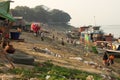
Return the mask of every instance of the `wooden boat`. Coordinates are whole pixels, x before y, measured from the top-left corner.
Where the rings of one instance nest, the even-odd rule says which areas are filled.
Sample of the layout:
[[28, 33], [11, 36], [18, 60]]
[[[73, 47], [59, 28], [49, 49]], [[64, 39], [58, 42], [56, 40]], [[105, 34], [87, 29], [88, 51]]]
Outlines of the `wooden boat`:
[[109, 53], [116, 53], [120, 54], [120, 50], [107, 50], [109, 49], [105, 50]]
[[112, 44], [116, 46], [116, 49], [112, 50], [108, 49], [105, 50], [109, 53], [107, 54], [112, 54], [116, 57], [119, 57], [120, 59], [120, 43], [114, 43]]
[[112, 54], [116, 57], [120, 58], [120, 50], [112, 50], [108, 49], [96, 48], [98, 52], [98, 54], [102, 54], [106, 52], [110, 55]]
[[97, 49], [98, 54], [102, 54], [105, 53], [106, 49], [98, 48], [97, 46], [96, 50]]
[[120, 58], [120, 50], [107, 50], [109, 49], [106, 50], [109, 55], [112, 54], [116, 57]]
[[113, 48], [112, 49], [102, 48], [97, 47], [96, 50], [97, 48], [98, 53], [101, 53], [99, 54], [106, 52], [110, 55], [111, 54], [112, 54], [116, 57], [120, 58], [120, 43], [114, 42], [112, 44]]

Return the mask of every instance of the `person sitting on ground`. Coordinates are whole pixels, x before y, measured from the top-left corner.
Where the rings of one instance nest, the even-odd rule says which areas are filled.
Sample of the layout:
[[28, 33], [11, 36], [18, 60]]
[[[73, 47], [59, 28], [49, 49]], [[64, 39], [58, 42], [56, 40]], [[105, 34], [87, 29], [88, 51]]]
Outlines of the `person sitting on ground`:
[[4, 50], [8, 53], [13, 54], [15, 51], [15, 47], [14, 49], [13, 45], [10, 45], [9, 42], [8, 43], [5, 47]]

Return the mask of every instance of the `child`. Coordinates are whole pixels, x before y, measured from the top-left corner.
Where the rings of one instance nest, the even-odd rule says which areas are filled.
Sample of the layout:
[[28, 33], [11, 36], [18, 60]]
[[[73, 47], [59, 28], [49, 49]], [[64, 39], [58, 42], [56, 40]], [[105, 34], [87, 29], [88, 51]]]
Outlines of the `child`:
[[114, 64], [114, 55], [112, 53], [109, 57], [109, 60], [111, 65]]

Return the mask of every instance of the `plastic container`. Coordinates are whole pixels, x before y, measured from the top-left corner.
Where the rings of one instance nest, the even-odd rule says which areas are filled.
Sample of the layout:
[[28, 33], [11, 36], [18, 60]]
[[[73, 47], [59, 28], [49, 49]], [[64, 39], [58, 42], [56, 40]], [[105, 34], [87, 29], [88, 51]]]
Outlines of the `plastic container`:
[[10, 32], [11, 38], [11, 39], [18, 40], [20, 35], [20, 33], [18, 32]]

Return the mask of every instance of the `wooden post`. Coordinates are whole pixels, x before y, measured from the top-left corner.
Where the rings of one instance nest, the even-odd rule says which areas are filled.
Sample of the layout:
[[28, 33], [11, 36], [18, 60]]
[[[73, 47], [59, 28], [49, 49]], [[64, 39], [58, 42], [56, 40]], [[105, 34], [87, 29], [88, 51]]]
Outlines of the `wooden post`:
[[8, 61], [12, 67], [12, 68], [16, 68], [15, 67], [12, 62], [8, 57], [6, 54], [6, 52], [3, 47], [5, 41], [5, 37], [7, 33], [8, 34], [11, 27], [13, 23], [9, 22], [11, 23], [8, 22], [8, 25], [3, 27], [4, 29], [3, 33], [2, 34], [2, 41], [0, 47], [2, 48], [0, 48], [2, 51], [1, 55], [3, 55]]

